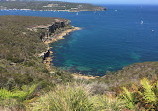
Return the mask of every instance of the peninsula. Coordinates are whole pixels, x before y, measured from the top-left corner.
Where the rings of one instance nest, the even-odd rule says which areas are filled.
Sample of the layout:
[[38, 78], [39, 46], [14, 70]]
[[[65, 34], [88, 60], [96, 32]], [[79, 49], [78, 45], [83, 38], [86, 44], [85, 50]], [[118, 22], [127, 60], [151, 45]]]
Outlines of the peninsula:
[[79, 3], [62, 2], [58, 1], [23, 1], [25, 0], [21, 1], [15, 1], [17, 0], [11, 1], [12, 0], [8, 1], [0, 0], [0, 9], [5, 10], [9, 9], [16, 10], [34, 10], [51, 11], [66, 11], [70, 12], [87, 11], [103, 11], [107, 9], [104, 7], [96, 6], [91, 4]]

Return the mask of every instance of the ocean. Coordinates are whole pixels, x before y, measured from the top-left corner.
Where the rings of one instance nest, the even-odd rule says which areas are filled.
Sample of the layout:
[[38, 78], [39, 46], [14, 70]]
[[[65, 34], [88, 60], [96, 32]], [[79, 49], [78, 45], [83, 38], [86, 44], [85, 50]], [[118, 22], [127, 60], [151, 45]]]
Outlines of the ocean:
[[134, 63], [152, 61], [158, 61], [158, 6], [144, 5], [102, 5], [108, 8], [106, 11], [92, 12], [79, 12], [78, 14], [75, 12], [70, 13], [68, 12], [62, 12], [40, 11], [31, 11], [9, 10], [11, 11], [1, 10], [0, 15], [21, 15], [30, 16], [53, 17], [59, 17], [69, 19], [73, 22], [70, 23], [74, 26], [80, 27], [83, 29], [71, 33], [71, 34], [65, 37], [65, 39], [51, 44], [53, 52], [53, 60], [52, 62], [55, 66], [67, 71], [73, 72], [77, 72], [88, 75], [101, 76], [105, 75], [107, 71], [115, 71], [120, 70], [124, 67]]

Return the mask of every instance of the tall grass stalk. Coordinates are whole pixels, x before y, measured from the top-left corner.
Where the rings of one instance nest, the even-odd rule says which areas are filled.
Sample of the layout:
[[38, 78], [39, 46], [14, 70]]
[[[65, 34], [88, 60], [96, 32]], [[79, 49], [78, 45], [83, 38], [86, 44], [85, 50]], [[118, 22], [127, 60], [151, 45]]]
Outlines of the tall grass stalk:
[[95, 111], [95, 110], [92, 99], [91, 98], [90, 93], [87, 89], [83, 84], [79, 84], [75, 83], [73, 85], [71, 84], [67, 84], [66, 86], [62, 85], [58, 85], [56, 89], [56, 90], [50, 92], [41, 97], [35, 102], [29, 105], [28, 108], [30, 110], [36, 111], [38, 110], [42, 110], [46, 111], [50, 110], [55, 111]]

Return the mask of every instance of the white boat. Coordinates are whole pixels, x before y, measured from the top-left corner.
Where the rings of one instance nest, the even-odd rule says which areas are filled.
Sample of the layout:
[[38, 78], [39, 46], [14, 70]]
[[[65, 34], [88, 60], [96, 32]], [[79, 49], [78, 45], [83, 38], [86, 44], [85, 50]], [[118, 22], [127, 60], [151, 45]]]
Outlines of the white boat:
[[77, 15], [79, 15], [78, 11], [76, 14]]
[[141, 20], [140, 24], [144, 24], [144, 22], [145, 21]]

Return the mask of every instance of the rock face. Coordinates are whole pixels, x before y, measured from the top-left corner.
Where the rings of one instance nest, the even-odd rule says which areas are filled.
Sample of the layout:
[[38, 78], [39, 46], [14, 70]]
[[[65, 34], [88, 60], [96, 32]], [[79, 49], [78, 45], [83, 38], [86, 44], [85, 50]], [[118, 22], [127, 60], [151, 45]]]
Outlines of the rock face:
[[62, 22], [56, 22], [50, 26], [49, 27], [49, 32], [51, 33], [53, 33], [57, 30], [55, 29], [64, 28], [66, 26], [71, 25], [69, 23], [61, 21]]
[[47, 41], [51, 36], [52, 39], [53, 32], [54, 34], [56, 30], [59, 29], [60, 30], [62, 28], [70, 26], [70, 21], [68, 20], [61, 21], [57, 19], [55, 20], [57, 21], [48, 26], [40, 26], [32, 28], [31, 30], [34, 29], [32, 30], [41, 29], [45, 29], [46, 31], [45, 32], [41, 32], [40, 38], [43, 42]]
[[45, 34], [46, 33], [42, 32], [40, 37], [41, 41], [45, 35]]
[[43, 60], [47, 60], [45, 59], [50, 56], [50, 50], [47, 50], [49, 51], [45, 53], [44, 56]]
[[[47, 31], [46, 32], [42, 32], [40, 38], [43, 42], [45, 42], [49, 40], [50, 39], [52, 39], [56, 30], [59, 29], [59, 30], [65, 27], [71, 26], [70, 25], [70, 21], [69, 20], [61, 21], [60, 22], [57, 18], [56, 22], [55, 22], [51, 25], [46, 28], [40, 27], [40, 29], [46, 29]], [[44, 52], [43, 60], [47, 60], [45, 59], [50, 56], [50, 51], [48, 50], [45, 54]]]

